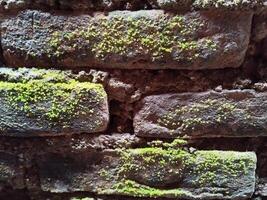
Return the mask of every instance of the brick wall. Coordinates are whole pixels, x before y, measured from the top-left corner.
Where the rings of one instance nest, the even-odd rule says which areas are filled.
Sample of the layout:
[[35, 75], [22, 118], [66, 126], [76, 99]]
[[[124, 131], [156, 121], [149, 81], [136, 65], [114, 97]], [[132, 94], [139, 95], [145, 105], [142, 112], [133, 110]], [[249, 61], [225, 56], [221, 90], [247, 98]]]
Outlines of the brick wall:
[[174, 199], [215, 200], [260, 200], [267, 199], [267, 138], [267, 2], [262, 0], [100, 0], [0, 0], [0, 141], [0, 199], [67, 200], [131, 200], [135, 199], [150, 200], [154, 199], [161, 200]]

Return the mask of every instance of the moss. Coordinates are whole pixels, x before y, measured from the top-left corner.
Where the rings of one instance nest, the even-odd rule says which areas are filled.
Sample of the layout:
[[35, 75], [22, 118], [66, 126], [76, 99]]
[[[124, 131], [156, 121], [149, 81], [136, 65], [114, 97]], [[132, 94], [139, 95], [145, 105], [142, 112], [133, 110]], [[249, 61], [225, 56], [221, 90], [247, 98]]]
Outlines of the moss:
[[189, 105], [183, 106], [179, 106], [175, 109], [168, 112], [157, 120], [157, 123], [162, 126], [168, 127], [171, 131], [171, 133], [177, 129], [180, 131], [194, 130], [196, 127], [214, 124], [222, 124], [230, 120], [236, 112], [244, 112], [244, 118], [249, 119], [251, 116], [247, 110], [243, 110], [239, 109], [235, 103], [230, 101], [224, 100], [208, 99], [206, 100], [202, 100], [199, 102], [193, 103]]
[[187, 10], [191, 8], [200, 9], [232, 9], [249, 9], [258, 7], [262, 5], [263, 1], [261, 0], [178, 0], [164, 0], [162, 1], [158, 1], [159, 6], [164, 9], [171, 10]]
[[[146, 148], [134, 149], [123, 151], [120, 152], [122, 157], [122, 167], [124, 172], [131, 171], [132, 169], [137, 170], [138, 168], [141, 172], [146, 166], [149, 167], [153, 164], [158, 163], [165, 163], [161, 165], [165, 168], [165, 164], [176, 164], [182, 162], [180, 161], [184, 161], [184, 164], [186, 164], [189, 153], [181, 149], [165, 149], [157, 147], [148, 147]], [[143, 161], [142, 166], [140, 166], [133, 164], [135, 159], [138, 160], [142, 159]]]
[[195, 181], [195, 186], [210, 185], [216, 185], [219, 179], [231, 179], [235, 180], [235, 179], [245, 175], [249, 172], [249, 168], [251, 168], [254, 161], [254, 157], [250, 157], [246, 154], [238, 152], [230, 151], [196, 151], [195, 156], [193, 164], [194, 168], [192, 172], [194, 174], [198, 177]]
[[35, 72], [37, 75], [37, 77], [39, 73], [40, 75], [39, 74], [40, 79], [49, 80], [53, 81], [54, 82], [65, 82], [70, 79], [68, 78], [66, 73], [58, 70], [35, 70]]
[[85, 51], [90, 55], [92, 55], [99, 59], [104, 60], [114, 54], [124, 56], [141, 54], [144, 56], [151, 58], [151, 61], [160, 60], [164, 58], [173, 59], [179, 61], [191, 61], [194, 59], [199, 57], [201, 52], [203, 49], [216, 50], [216, 45], [211, 39], [204, 39], [200, 46], [197, 41], [190, 38], [194, 38], [192, 35], [196, 30], [203, 26], [203, 22], [195, 19], [188, 21], [182, 16], [178, 16], [172, 17], [162, 17], [156, 20], [149, 19], [144, 17], [135, 19], [133, 18], [112, 17], [114, 18], [105, 19], [91, 20], [86, 28], [79, 28], [73, 31], [67, 32], [54, 32], [48, 42], [49, 44], [48, 53], [53, 56], [59, 57], [63, 55], [74, 53], [78, 50]]
[[[118, 149], [120, 161], [116, 165], [116, 169], [111, 170], [113, 177], [106, 179], [111, 185], [106, 188], [98, 188], [98, 194], [117, 194], [138, 197], [148, 197], [152, 198], [165, 197], [173, 198], [177, 197], [184, 198], [192, 198], [193, 194], [189, 191], [194, 191], [194, 188], [216, 188], [214, 193], [215, 195], [218, 188], [226, 187], [240, 177], [245, 176], [252, 171], [254, 171], [256, 159], [255, 154], [246, 152], [245, 153], [229, 151], [197, 151], [190, 153], [181, 146], [176, 146], [176, 144], [180, 144], [184, 145], [184, 141], [179, 139], [169, 144], [165, 143], [156, 142], [157, 145], [161, 145], [161, 147], [151, 147], [132, 149]], [[106, 177], [108, 173], [106, 169], [100, 171], [101, 177]], [[170, 189], [170, 182], [174, 186]]]
[[166, 174], [174, 178], [178, 181], [183, 178], [183, 173], [185, 169], [188, 165], [190, 160], [190, 154], [186, 151], [179, 148], [177, 149], [167, 148], [167, 149], [156, 147], [148, 147], [146, 148], [132, 149], [124, 150], [120, 150], [119, 153], [121, 158], [120, 163], [118, 167], [118, 176], [121, 178], [134, 180], [138, 179], [140, 181], [141, 179], [146, 181], [144, 183], [155, 185], [163, 184], [166, 178]]
[[188, 144], [188, 142], [186, 140], [178, 138], [174, 139], [171, 143], [160, 141], [162, 140], [157, 140], [150, 142], [148, 142], [148, 145], [154, 147], [172, 148], [180, 148]]
[[113, 180], [114, 177], [113, 176], [108, 170], [109, 169], [101, 169], [98, 174], [100, 175], [100, 178], [101, 176], [104, 180], [109, 181]]
[[104, 193], [111, 193], [111, 195], [114, 191], [118, 194], [126, 195], [136, 197], [148, 197], [152, 198], [161, 197], [171, 196], [176, 197], [180, 197], [191, 196], [190, 192], [186, 191], [182, 189], [160, 189], [154, 188], [140, 184], [136, 183], [135, 181], [127, 180], [122, 180], [122, 181], [114, 185], [114, 186], [112, 189], [104, 191]]
[[37, 118], [40, 120], [45, 119], [55, 123], [61, 123], [68, 122], [74, 117], [78, 115], [89, 114], [93, 114], [94, 108], [87, 107], [83, 107], [83, 100], [90, 101], [93, 105], [98, 104], [101, 99], [105, 98], [106, 94], [101, 84], [95, 84], [87, 82], [82, 83], [74, 80], [64, 83], [51, 83], [44, 80], [30, 80], [32, 81], [18, 83], [4, 82], [0, 82], [0, 90], [7, 102], [11, 107], [24, 113], [29, 117], [33, 117], [42, 116], [42, 119]]
[[194, 0], [193, 5], [193, 7], [200, 9], [217, 8], [225, 8], [229, 9], [244, 8], [253, 8], [257, 6], [262, 5], [262, 0]]
[[30, 68], [20, 68], [16, 69], [8, 68], [1, 68], [0, 71], [0, 77], [2, 81], [17, 82], [26, 82], [32, 80], [44, 80], [48, 82], [55, 82], [53, 83], [61, 82], [61, 83], [70, 81], [75, 76], [70, 72], [72, 71], [51, 70], [44, 69]]

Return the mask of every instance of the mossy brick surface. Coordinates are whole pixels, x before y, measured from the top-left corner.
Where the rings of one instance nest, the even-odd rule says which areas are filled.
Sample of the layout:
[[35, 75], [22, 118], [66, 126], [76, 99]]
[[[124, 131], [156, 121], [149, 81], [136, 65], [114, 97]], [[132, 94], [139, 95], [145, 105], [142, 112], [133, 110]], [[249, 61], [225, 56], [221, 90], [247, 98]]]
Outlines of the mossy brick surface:
[[120, 195], [133, 197], [152, 198], [162, 198], [164, 197], [176, 199], [246, 199], [252, 196], [255, 186], [256, 155], [252, 152], [216, 151], [197, 151], [190, 153], [182, 148], [169, 145], [162, 147], [157, 147], [153, 146], [135, 149], [119, 149], [104, 153], [97, 152], [88, 154], [85, 158], [81, 158], [75, 154], [66, 156], [51, 154], [38, 158], [37, 162], [40, 169], [40, 174], [41, 186], [44, 191], [57, 193], [86, 191], [95, 193], [101, 195]]
[[210, 91], [199, 93], [165, 94], [145, 97], [138, 107], [134, 119], [134, 124], [135, 134], [142, 137], [161, 138], [191, 137], [192, 138], [226, 137], [247, 137], [266, 136], [267, 122], [265, 117], [267, 104], [267, 96], [266, 92], [258, 93], [253, 90], [224, 90], [221, 92]]
[[252, 12], [248, 11], [241, 12], [237, 11], [220, 11], [214, 12], [206, 11], [192, 12], [181, 14], [164, 13], [164, 10], [118, 11], [110, 12], [107, 16], [97, 13], [90, 15], [85, 14], [76, 16], [54, 14], [32, 10], [26, 10], [15, 16], [8, 17], [2, 21], [2, 37], [1, 42], [5, 61], [8, 66], [33, 66], [48, 67], [55, 66], [78, 69], [79, 67], [88, 68], [155, 69], [190, 69], [194, 70], [203, 69], [234, 68], [239, 67], [243, 61], [248, 46], [252, 16]]
[[1, 104], [0, 109], [0, 135], [27, 137], [28, 136], [41, 136], [46, 135], [52, 136], [61, 134], [84, 133], [88, 133], [101, 132], [106, 130], [109, 119], [109, 113], [106, 93], [102, 85], [89, 82], [81, 82], [71, 78], [70, 72], [66, 73], [60, 71], [50, 70], [41, 70], [33, 69], [29, 70], [23, 69], [15, 70], [1, 69], [0, 74], [1, 78], [0, 85], [0, 100]]
[[6, 13], [14, 12], [25, 9], [29, 8], [40, 9], [53, 9], [77, 11], [102, 11], [121, 10], [125, 9], [129, 10], [148, 9], [154, 8], [155, 9], [160, 9], [176, 11], [185, 11], [195, 9], [195, 10], [206, 9], [219, 10], [217, 9], [238, 10], [250, 10], [258, 8], [262, 6], [264, 0], [177, 0], [150, 0], [146, 1], [138, 0], [122, 0], [118, 1], [108, 0], [100, 0], [96, 1], [92, 0], [34, 0], [0, 0], [0, 11]]

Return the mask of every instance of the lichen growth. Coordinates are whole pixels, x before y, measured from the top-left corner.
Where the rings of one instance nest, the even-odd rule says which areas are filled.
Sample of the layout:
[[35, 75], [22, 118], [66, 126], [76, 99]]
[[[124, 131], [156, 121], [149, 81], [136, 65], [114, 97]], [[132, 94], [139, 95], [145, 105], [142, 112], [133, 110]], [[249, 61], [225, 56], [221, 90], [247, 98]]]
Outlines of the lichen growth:
[[204, 25], [200, 19], [192, 19], [188, 20], [183, 16], [178, 15], [173, 17], [161, 17], [156, 20], [143, 17], [137, 18], [130, 18], [117, 17], [98, 19], [99, 20], [92, 19], [86, 28], [79, 28], [73, 31], [57, 31], [52, 34], [48, 42], [49, 45], [48, 50], [49, 55], [59, 57], [65, 55], [71, 54], [77, 51], [85, 51], [88, 55], [92, 55], [96, 58], [102, 60], [108, 59], [112, 55], [119, 55], [123, 57], [131, 56], [132, 57], [139, 55], [150, 58], [152, 62], [155, 61], [159, 61], [164, 58], [171, 59], [178, 61], [191, 61], [199, 57], [202, 50], [208, 49], [212, 51], [216, 50], [217, 46], [215, 42], [208, 38], [202, 39], [201, 46], [194, 38], [193, 33]]
[[30, 80], [32, 81], [15, 83], [9, 82], [0, 82], [0, 91], [8, 105], [14, 109], [24, 113], [28, 117], [33, 117], [38, 119], [36, 120], [47, 120], [53, 124], [63, 124], [63, 126], [67, 126], [74, 117], [79, 116], [86, 115], [94, 113], [94, 108], [87, 107], [83, 106], [84, 102], [90, 101], [93, 105], [97, 105], [101, 100], [106, 97], [106, 94], [102, 86], [103, 85], [86, 82], [79, 82], [74, 80], [64, 83], [54, 83], [48, 82], [44, 80]]

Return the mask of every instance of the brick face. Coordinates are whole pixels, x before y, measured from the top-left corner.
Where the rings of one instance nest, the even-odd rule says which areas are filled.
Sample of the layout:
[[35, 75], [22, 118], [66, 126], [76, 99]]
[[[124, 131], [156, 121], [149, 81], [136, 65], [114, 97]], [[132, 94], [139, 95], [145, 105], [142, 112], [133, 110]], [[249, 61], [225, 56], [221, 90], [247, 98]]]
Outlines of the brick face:
[[88, 15], [71, 16], [50, 14], [51, 13], [27, 10], [20, 13], [16, 16], [2, 21], [2, 46], [5, 62], [10, 66], [34, 66], [47, 67], [52, 66], [78, 68], [85, 67], [124, 69], [185, 69], [190, 70], [236, 68], [242, 64], [248, 46], [252, 16], [252, 12], [220, 11], [216, 13], [205, 11], [198, 11], [190, 13], [173, 15], [162, 10], [126, 11], [115, 11], [106, 16], [95, 13], [95, 17]]
[[195, 138], [208, 137], [253, 137], [264, 136], [266, 132], [266, 119], [258, 116], [265, 116], [266, 97], [266, 93], [257, 93], [252, 90], [224, 90], [220, 92], [211, 91], [200, 93], [190, 93], [168, 94], [153, 96], [149, 96], [144, 99], [140, 105], [140, 109], [136, 113], [134, 121], [135, 132], [138, 136], [156, 138], [174, 138], [186, 136]]

